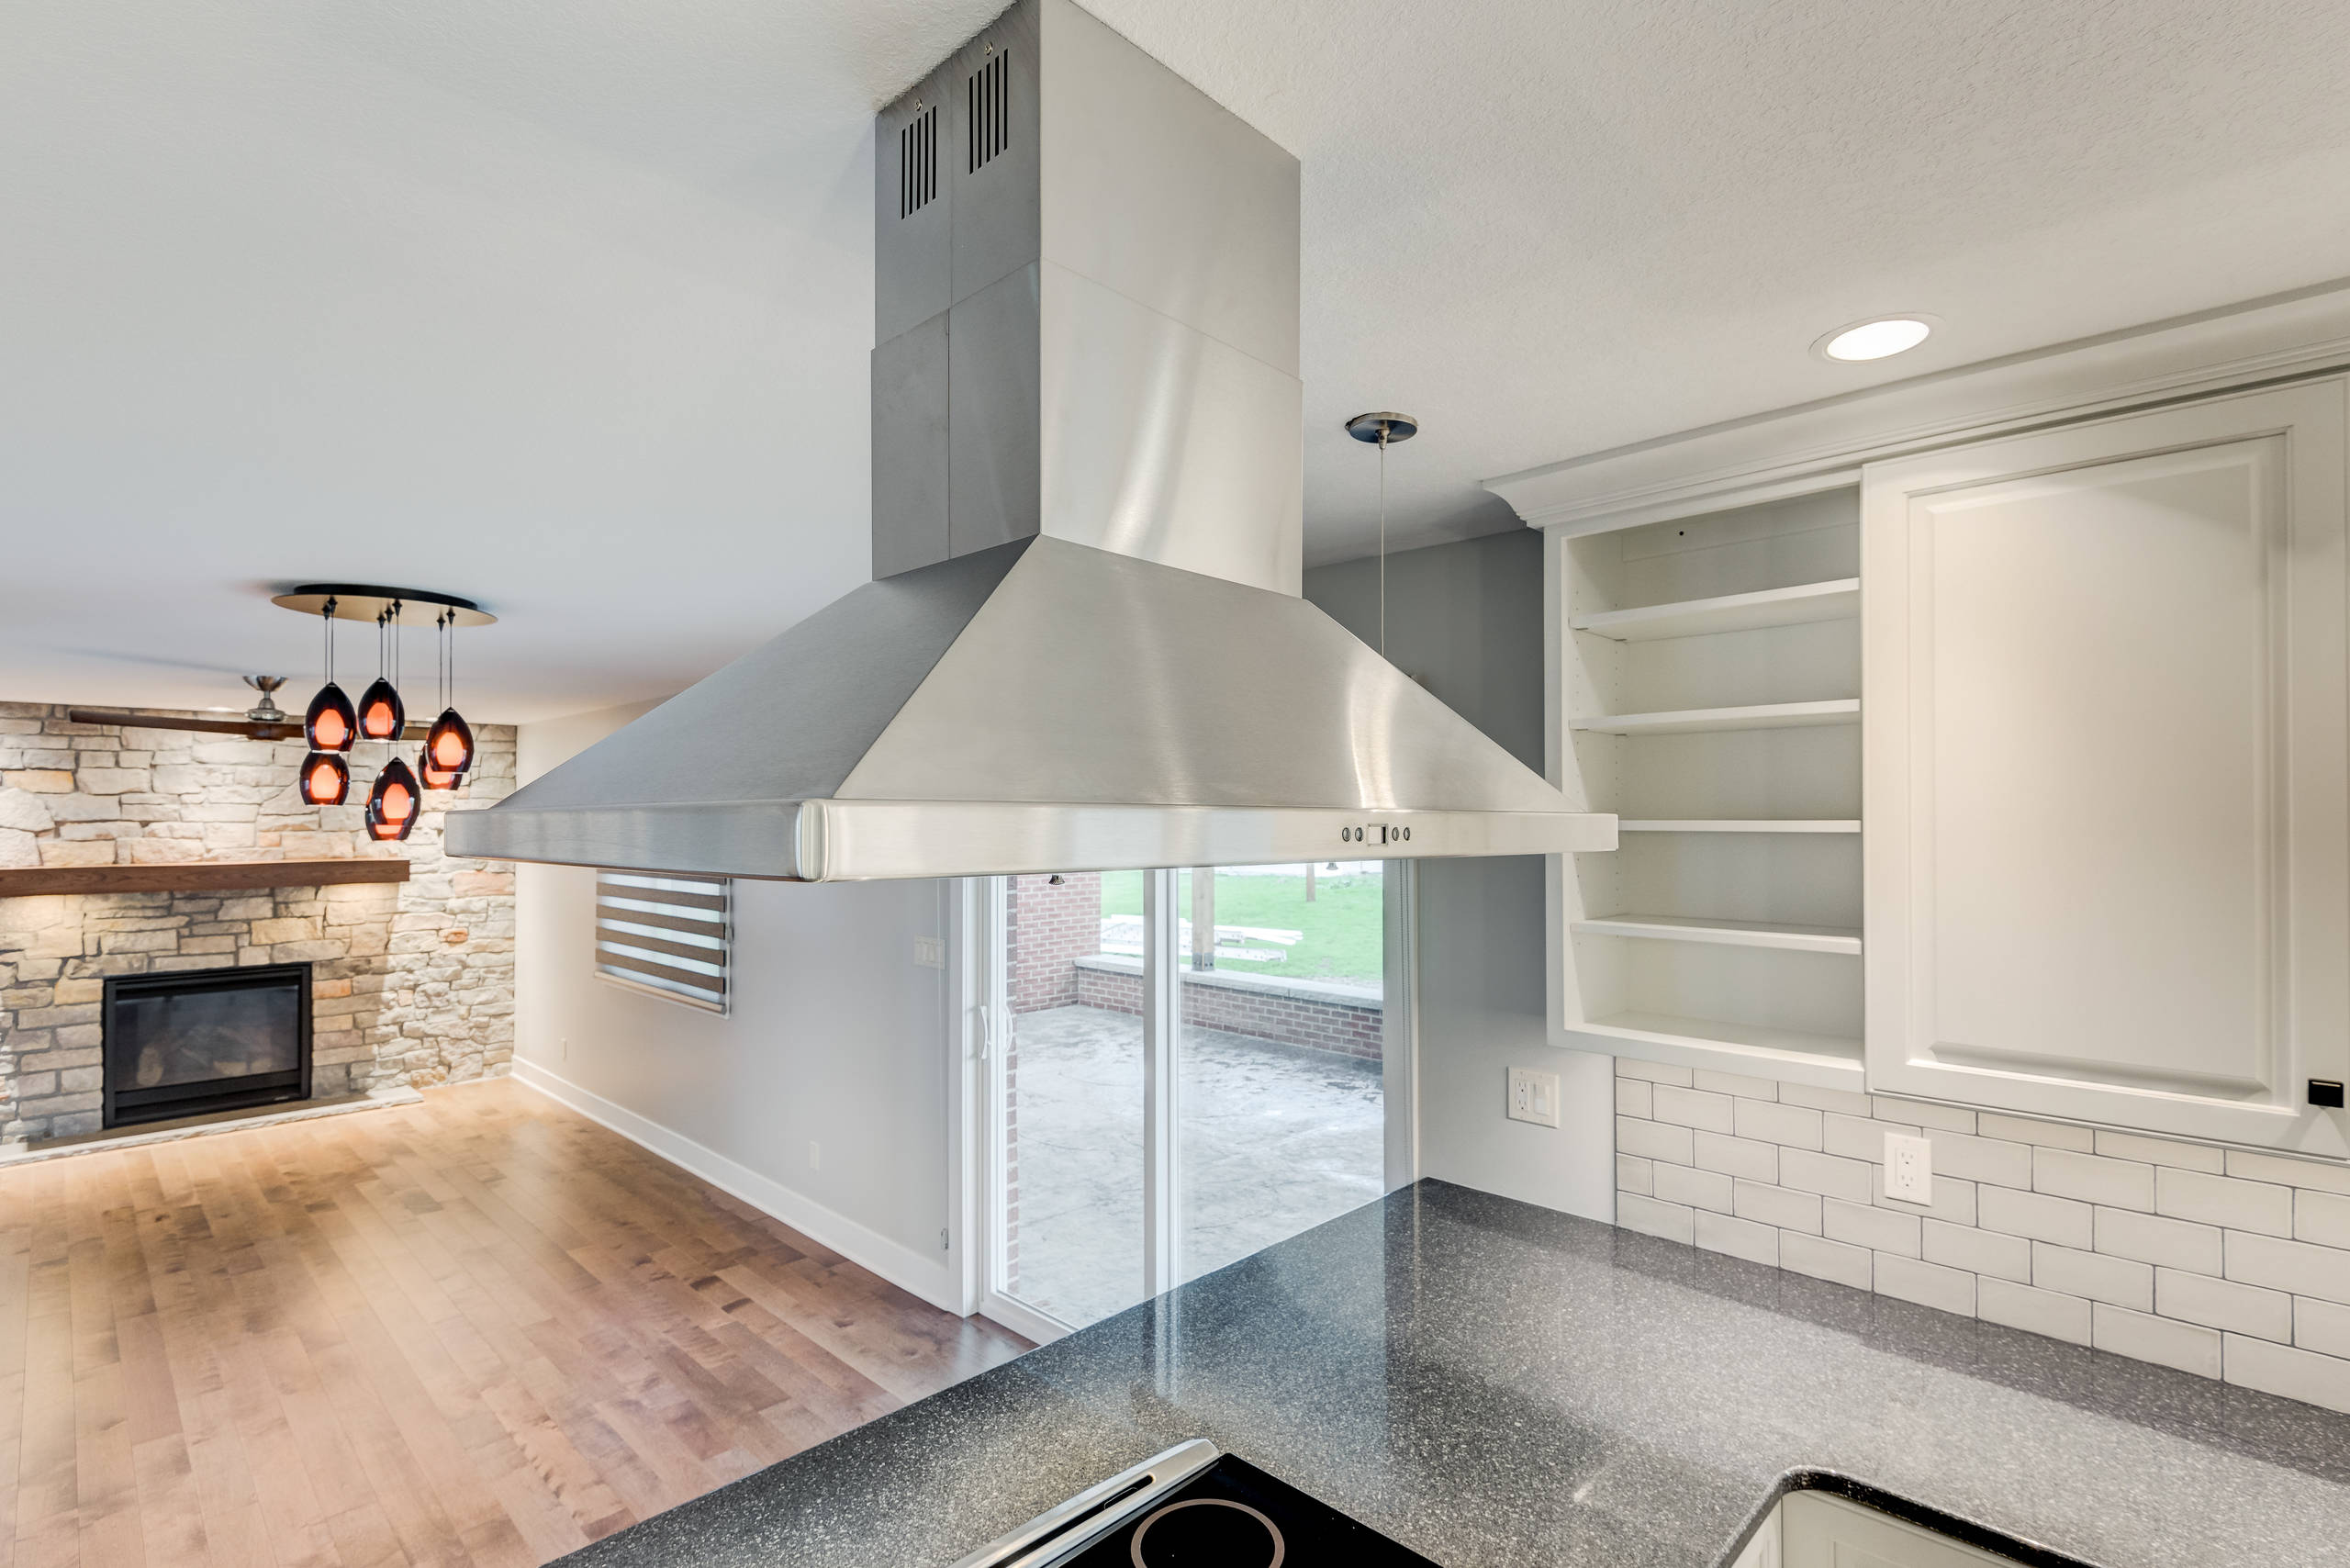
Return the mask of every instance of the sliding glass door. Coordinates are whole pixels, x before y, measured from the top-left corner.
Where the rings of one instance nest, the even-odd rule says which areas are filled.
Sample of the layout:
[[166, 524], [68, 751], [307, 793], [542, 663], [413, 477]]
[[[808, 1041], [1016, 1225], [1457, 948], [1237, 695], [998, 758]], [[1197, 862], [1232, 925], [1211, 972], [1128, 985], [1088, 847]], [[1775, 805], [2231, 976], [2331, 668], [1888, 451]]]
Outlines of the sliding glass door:
[[1409, 1038], [1389, 1014], [1389, 975], [1403, 927], [1392, 902], [1408, 873], [1399, 863], [1325, 861], [1314, 865], [1023, 877], [998, 884], [990, 946], [997, 967], [987, 1038], [987, 1289], [996, 1313], [1046, 1329], [1082, 1327], [1379, 1197], [1393, 1174], [1387, 1131], [1397, 1042]]

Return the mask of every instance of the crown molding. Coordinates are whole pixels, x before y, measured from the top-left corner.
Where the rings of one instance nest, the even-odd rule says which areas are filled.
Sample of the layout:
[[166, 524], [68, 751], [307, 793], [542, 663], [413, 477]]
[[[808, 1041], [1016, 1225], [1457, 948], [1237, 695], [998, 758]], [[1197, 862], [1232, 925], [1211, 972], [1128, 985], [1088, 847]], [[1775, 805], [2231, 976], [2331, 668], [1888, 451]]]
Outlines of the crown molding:
[[1573, 536], [1854, 485], [1864, 463], [2241, 386], [2333, 371], [2350, 364], [2350, 282], [2344, 282], [1944, 372], [1554, 463], [1483, 482], [1530, 526]]

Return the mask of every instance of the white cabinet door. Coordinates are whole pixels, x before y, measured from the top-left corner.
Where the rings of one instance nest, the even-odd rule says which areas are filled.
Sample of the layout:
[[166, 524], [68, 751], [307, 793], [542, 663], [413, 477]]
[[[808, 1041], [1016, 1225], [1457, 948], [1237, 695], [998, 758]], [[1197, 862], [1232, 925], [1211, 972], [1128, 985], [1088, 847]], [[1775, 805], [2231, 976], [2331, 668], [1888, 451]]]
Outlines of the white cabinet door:
[[2350, 1060], [2350, 679], [2345, 679], [2344, 406], [2343, 384], [2332, 381], [2210, 400], [1869, 466], [1863, 487], [1866, 1066], [1871, 1089], [2326, 1156], [2350, 1154], [2350, 1120], [2306, 1103], [2310, 1078], [2341, 1080]]
[[1778, 1507], [1783, 1568], [2013, 1568], [2013, 1560], [1990, 1553], [1845, 1498], [1813, 1491], [1790, 1492]]

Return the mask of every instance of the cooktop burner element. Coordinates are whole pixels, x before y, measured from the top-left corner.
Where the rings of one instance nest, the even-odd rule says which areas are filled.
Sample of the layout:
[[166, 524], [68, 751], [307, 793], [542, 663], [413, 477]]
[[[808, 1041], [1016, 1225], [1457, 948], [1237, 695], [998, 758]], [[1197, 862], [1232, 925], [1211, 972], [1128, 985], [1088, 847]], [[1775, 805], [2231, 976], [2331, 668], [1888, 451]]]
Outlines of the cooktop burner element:
[[1243, 1460], [1195, 1439], [1090, 1489], [994, 1544], [962, 1560], [955, 1568], [1437, 1568], [1436, 1564]]
[[1163, 1506], [1142, 1518], [1131, 1539], [1130, 1554], [1136, 1568], [1181, 1568], [1187, 1564], [1222, 1563], [1234, 1568], [1280, 1568], [1286, 1557], [1286, 1543], [1279, 1528], [1264, 1513], [1246, 1504], [1219, 1497], [1193, 1497]]

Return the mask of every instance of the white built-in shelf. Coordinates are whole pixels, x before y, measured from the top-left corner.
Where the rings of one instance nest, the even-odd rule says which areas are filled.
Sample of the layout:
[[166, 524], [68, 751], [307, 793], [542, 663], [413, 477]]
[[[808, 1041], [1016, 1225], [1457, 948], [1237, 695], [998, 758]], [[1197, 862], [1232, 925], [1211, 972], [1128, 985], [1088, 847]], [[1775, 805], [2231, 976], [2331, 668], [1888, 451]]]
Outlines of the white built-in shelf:
[[1677, 916], [1627, 913], [1573, 921], [1572, 929], [1580, 934], [1853, 956], [1861, 953], [1861, 934], [1856, 928], [1771, 923], [1740, 922]]
[[1860, 1038], [1771, 1028], [1722, 1021], [1641, 1012], [1625, 1012], [1567, 1026], [1570, 1035], [1583, 1036], [1591, 1048], [1607, 1052], [1613, 1045], [1637, 1047], [1614, 1053], [1766, 1075], [1822, 1087], [1861, 1089], [1863, 1043]]
[[1861, 706], [1858, 699], [1837, 700], [1615, 715], [1578, 716], [1572, 721], [1574, 729], [1628, 736], [1858, 724]]
[[1863, 827], [1859, 819], [1619, 819], [1619, 833], [1804, 834], [1857, 834]]
[[1578, 630], [1621, 641], [1644, 641], [1857, 618], [1859, 606], [1860, 578], [1849, 577], [1778, 588], [1621, 610], [1592, 612], [1572, 617], [1572, 625]]

